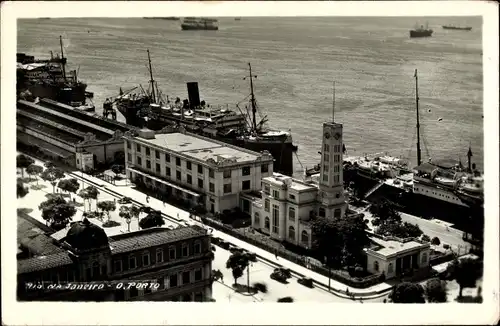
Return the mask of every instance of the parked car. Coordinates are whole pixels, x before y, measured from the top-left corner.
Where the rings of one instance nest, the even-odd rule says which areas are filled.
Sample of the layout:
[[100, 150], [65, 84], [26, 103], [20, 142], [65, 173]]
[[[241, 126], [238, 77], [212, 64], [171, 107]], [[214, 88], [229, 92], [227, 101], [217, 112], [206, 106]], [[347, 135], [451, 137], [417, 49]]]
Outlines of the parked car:
[[286, 283], [288, 279], [292, 277], [291, 272], [291, 270], [286, 268], [280, 267], [275, 269], [274, 270], [272, 274], [271, 272], [270, 278], [277, 281], [282, 283]]
[[310, 288], [313, 288], [313, 279], [307, 277], [303, 277], [303, 278], [298, 279], [298, 283]]
[[229, 250], [231, 245], [230, 244], [230, 243], [223, 240], [220, 240], [219, 245], [220, 247], [224, 249]]
[[129, 197], [123, 197], [119, 199], [118, 202], [120, 204], [130, 204], [132, 203], [132, 199]]
[[212, 243], [216, 245], [220, 244], [221, 240], [221, 238], [217, 237], [213, 237], [212, 235], [211, 242]]
[[236, 246], [231, 246], [229, 250], [232, 253], [238, 252], [237, 251], [241, 252], [245, 251], [243, 249]]

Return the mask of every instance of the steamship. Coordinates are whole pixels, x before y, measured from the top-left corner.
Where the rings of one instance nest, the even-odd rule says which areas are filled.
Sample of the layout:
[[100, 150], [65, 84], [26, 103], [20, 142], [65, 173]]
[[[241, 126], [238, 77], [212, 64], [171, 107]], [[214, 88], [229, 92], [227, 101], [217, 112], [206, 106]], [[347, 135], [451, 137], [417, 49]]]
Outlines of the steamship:
[[184, 30], [218, 30], [218, 19], [206, 18], [186, 17], [182, 22], [181, 25], [181, 29]]
[[27, 55], [24, 53], [17, 53], [17, 83], [16, 87], [18, 99], [33, 101], [37, 99], [46, 98], [60, 102], [87, 111], [95, 111], [95, 108], [91, 101], [87, 102], [93, 97], [93, 93], [86, 91], [88, 85], [78, 79], [76, 70], [66, 71], [67, 58], [64, 56], [62, 38], [60, 36], [60, 42], [61, 54], [54, 56], [51, 52], [51, 58], [44, 60], [38, 60], [33, 56]]
[[427, 23], [425, 29], [423, 25], [416, 27], [412, 30], [410, 30], [410, 38], [414, 38], [431, 37], [433, 33], [433, 30], [429, 28], [428, 27]]
[[148, 55], [150, 79], [150, 86], [148, 90], [141, 93], [133, 93], [120, 91], [120, 96], [112, 102], [108, 100], [106, 107], [115, 104], [117, 109], [125, 118], [127, 124], [139, 127], [144, 127], [154, 130], [171, 129], [181, 127], [188, 131], [258, 152], [267, 151], [274, 157], [274, 171], [291, 176], [293, 172], [293, 154], [299, 149], [293, 143], [291, 132], [267, 129], [267, 117], [263, 117], [259, 122], [256, 117], [258, 110], [253, 88], [253, 77], [249, 63], [250, 75], [244, 78], [250, 80], [250, 105], [243, 109], [237, 105], [237, 110], [230, 110], [228, 106], [215, 108], [204, 101], [200, 101], [199, 91], [197, 82], [187, 82], [188, 95], [189, 99], [182, 101], [178, 97], [172, 102], [168, 97], [164, 99], [152, 74], [150, 54], [147, 50]]

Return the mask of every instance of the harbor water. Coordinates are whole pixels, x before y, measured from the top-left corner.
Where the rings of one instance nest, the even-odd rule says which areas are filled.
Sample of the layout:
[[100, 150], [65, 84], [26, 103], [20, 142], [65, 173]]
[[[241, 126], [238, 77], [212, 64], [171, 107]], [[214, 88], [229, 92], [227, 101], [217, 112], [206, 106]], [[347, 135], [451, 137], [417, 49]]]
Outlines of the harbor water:
[[[344, 124], [344, 139], [348, 155], [385, 152], [395, 156], [409, 157], [412, 163], [416, 163], [415, 92], [414, 70], [418, 68], [423, 158], [465, 160], [469, 142], [474, 155], [473, 160], [482, 171], [483, 160], [483, 95], [481, 18], [460, 17], [424, 18], [435, 31], [432, 38], [410, 39], [408, 34], [418, 18], [334, 17], [309, 18], [243, 17], [238, 21], [227, 17], [219, 18], [219, 31], [182, 31], [179, 21], [155, 20], [136, 18], [111, 18], [28, 20], [18, 20], [18, 51], [44, 58], [50, 57], [50, 51], [59, 52], [59, 35], [62, 35], [70, 69], [78, 69], [79, 78], [89, 85], [87, 90], [94, 92], [97, 112], [101, 112], [104, 99], [118, 96], [120, 86], [126, 90], [141, 84], [146, 89], [148, 85], [147, 48], [151, 53], [154, 77], [165, 96], [187, 98], [186, 82], [198, 81], [201, 97], [210, 104], [234, 107], [249, 95], [247, 63], [251, 63], [257, 78], [254, 85], [261, 116], [268, 116], [270, 128], [292, 130], [295, 143], [299, 146], [298, 157], [303, 166], [311, 167], [319, 162], [322, 122], [332, 119], [332, 84], [336, 81], [335, 120]], [[443, 30], [440, 26], [450, 24], [472, 26], [472, 32]], [[303, 170], [297, 160], [294, 165], [298, 176]]]

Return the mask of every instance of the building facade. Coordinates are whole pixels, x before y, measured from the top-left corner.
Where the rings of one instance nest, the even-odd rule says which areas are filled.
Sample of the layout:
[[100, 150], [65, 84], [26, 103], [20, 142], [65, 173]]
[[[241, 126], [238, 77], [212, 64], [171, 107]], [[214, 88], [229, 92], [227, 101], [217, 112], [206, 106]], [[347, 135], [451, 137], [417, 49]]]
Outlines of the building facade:
[[279, 174], [262, 178], [262, 201], [252, 205], [252, 227], [259, 230], [273, 238], [307, 248], [311, 248], [312, 233], [311, 228], [311, 219], [316, 216], [320, 218], [331, 218], [340, 219], [346, 215], [347, 207], [344, 193], [343, 180], [342, 125], [327, 121], [323, 126], [321, 169], [318, 184], [306, 182]]
[[[28, 246], [21, 246], [21, 251], [28, 251], [32, 253], [17, 255], [28, 258], [18, 260], [18, 300], [25, 301], [41, 300], [54, 301], [210, 301], [212, 283], [211, 266], [213, 257], [209, 236], [204, 228], [193, 226], [171, 230], [166, 228], [154, 228], [108, 237], [101, 228], [84, 219], [71, 225], [65, 237], [60, 240], [45, 244], [45, 250], [41, 255]], [[88, 291], [48, 290], [48, 284], [59, 284], [63, 286], [71, 282], [78, 284], [86, 284], [99, 281], [114, 285], [99, 291]], [[150, 285], [143, 288], [132, 287], [128, 288], [120, 288], [116, 287], [117, 282], [143, 282]], [[45, 284], [45, 288], [38, 290], [26, 288], [26, 284]]]
[[212, 213], [220, 212], [242, 206], [250, 208], [250, 202], [245, 203], [245, 199], [239, 195], [261, 190], [261, 178], [271, 176], [273, 172], [273, 157], [267, 152], [258, 153], [189, 133], [172, 133], [156, 134], [150, 130], [141, 130], [137, 138], [127, 133], [125, 137], [125, 156], [127, 176], [133, 182], [141, 182], [164, 193], [182, 198], [189, 201], [194, 205], [201, 205], [208, 211]]

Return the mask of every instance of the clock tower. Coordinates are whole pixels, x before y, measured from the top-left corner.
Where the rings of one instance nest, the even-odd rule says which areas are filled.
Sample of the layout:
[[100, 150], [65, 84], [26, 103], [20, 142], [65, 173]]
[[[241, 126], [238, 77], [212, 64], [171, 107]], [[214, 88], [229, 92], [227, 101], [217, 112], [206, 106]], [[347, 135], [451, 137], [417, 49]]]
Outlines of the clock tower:
[[347, 207], [344, 194], [343, 181], [343, 128], [342, 124], [331, 122], [325, 122], [323, 125], [321, 166], [319, 184], [318, 205], [318, 216], [330, 218], [344, 218]]

